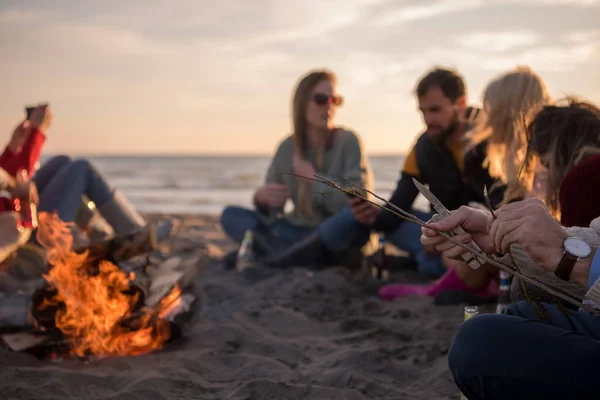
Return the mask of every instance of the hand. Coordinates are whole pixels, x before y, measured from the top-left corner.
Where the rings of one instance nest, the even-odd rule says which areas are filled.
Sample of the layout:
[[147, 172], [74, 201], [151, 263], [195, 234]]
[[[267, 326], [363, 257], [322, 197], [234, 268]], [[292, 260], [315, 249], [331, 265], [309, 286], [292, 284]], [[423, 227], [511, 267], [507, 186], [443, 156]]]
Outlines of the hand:
[[19, 198], [22, 202], [27, 203], [39, 204], [39, 199], [38, 195], [37, 188], [34, 182], [29, 180], [21, 174], [18, 174], [13, 184], [7, 189], [11, 194], [14, 198]]
[[[485, 252], [493, 250], [494, 244], [488, 232], [488, 222], [491, 214], [487, 211], [471, 207], [463, 206], [451, 213], [451, 215], [436, 222], [429, 222], [430, 226], [440, 231], [447, 232], [452, 230], [460, 226], [468, 233], [454, 236], [454, 239], [465, 244], [473, 239]], [[432, 252], [435, 250], [442, 252], [449, 258], [456, 258], [463, 254], [469, 252], [466, 249], [449, 241], [432, 229], [422, 227], [421, 243], [428, 252]]]
[[256, 191], [255, 198], [256, 202], [260, 204], [266, 205], [272, 207], [281, 207], [285, 205], [285, 203], [290, 197], [289, 191], [286, 185], [282, 184], [273, 183], [269, 183], [261, 187]]
[[353, 197], [350, 201], [350, 205], [352, 213], [355, 219], [359, 222], [366, 225], [372, 225], [374, 222], [377, 216], [381, 211], [381, 209], [375, 205], [363, 199], [357, 197]]
[[549, 212], [543, 201], [537, 198], [533, 198], [503, 206], [495, 211], [497, 218], [488, 220], [490, 235], [496, 249], [503, 252], [508, 252], [511, 244], [518, 243], [523, 246], [533, 261], [541, 267], [549, 271], [555, 271], [564, 253], [563, 244], [566, 234], [561, 226]]
[[293, 162], [294, 174], [302, 176], [308, 178], [314, 178], [316, 171], [312, 164], [306, 160], [302, 159], [298, 154], [294, 154], [293, 158]]
[[40, 105], [36, 107], [31, 116], [30, 120], [33, 127], [45, 133], [49, 128], [51, 124], [53, 117], [51, 110], [49, 105], [45, 104], [46, 105]]
[[25, 120], [18, 125], [17, 125], [13, 132], [11, 139], [7, 147], [14, 153], [20, 152], [29, 135], [31, 131], [31, 121]]

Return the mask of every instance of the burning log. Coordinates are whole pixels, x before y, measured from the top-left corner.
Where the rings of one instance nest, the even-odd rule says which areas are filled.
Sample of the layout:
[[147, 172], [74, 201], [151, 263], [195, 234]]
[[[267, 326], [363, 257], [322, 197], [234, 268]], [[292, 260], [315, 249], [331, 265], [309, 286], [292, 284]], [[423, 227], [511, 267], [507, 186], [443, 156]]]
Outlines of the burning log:
[[76, 249], [75, 252], [79, 254], [86, 253], [90, 262], [95, 261], [105, 260], [116, 264], [142, 254], [155, 250], [157, 247], [157, 240], [154, 225], [149, 224], [140, 230], [127, 235], [117, 236], [99, 243]]
[[[40, 349], [51, 353], [66, 344], [68, 349], [67, 353], [78, 357], [136, 355], [146, 353], [162, 347], [167, 341], [180, 333], [176, 319], [183, 313], [190, 312], [196, 301], [196, 297], [188, 293], [183, 296], [177, 282], [181, 275], [171, 274], [171, 280], [165, 279], [154, 285], [150, 282], [151, 293], [136, 285], [134, 272], [126, 273], [114, 263], [156, 248], [156, 238], [151, 227], [140, 233], [110, 240], [81, 251], [71, 251], [72, 237], [67, 225], [52, 214], [41, 214], [37, 236], [39, 241], [46, 249], [51, 267], [45, 277], [47, 284], [37, 290], [31, 298], [31, 314], [37, 328], [47, 334], [47, 341], [41, 341], [36, 332], [20, 333], [26, 336], [1, 335], [5, 343], [16, 351]], [[151, 305], [146, 301], [151, 294]]]

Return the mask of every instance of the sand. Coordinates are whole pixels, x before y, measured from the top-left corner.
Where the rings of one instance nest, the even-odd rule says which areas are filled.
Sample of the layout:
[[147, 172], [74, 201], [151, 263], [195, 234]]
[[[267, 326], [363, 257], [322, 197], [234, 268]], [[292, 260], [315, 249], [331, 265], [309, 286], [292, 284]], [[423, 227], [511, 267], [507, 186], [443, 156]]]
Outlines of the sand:
[[[256, 270], [242, 275], [224, 268], [219, 258], [235, 247], [223, 235], [214, 217], [188, 216], [181, 220], [180, 231], [160, 249], [164, 254], [178, 254], [208, 244], [210, 260], [197, 277], [193, 289], [201, 300], [201, 307], [185, 330], [185, 338], [169, 344], [159, 351], [143, 356], [96, 360], [88, 363], [72, 360], [54, 362], [37, 360], [31, 356], [0, 350], [0, 399], [243, 399], [432, 399], [459, 398], [447, 366], [447, 352], [462, 318], [462, 307], [435, 307], [431, 299], [412, 297], [393, 302], [379, 300], [376, 295], [379, 283], [338, 268], [314, 272], [304, 269], [293, 269], [284, 271]], [[413, 272], [393, 274], [393, 280], [415, 282], [419, 279]]]

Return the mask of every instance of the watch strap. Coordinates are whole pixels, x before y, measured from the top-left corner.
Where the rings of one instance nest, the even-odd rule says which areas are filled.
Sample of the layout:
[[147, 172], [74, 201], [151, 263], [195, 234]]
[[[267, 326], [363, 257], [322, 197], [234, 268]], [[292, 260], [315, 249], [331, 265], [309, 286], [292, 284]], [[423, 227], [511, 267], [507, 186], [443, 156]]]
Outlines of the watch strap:
[[555, 271], [555, 275], [560, 279], [566, 281], [570, 280], [571, 273], [576, 263], [578, 258], [571, 255], [566, 251], [565, 251]]

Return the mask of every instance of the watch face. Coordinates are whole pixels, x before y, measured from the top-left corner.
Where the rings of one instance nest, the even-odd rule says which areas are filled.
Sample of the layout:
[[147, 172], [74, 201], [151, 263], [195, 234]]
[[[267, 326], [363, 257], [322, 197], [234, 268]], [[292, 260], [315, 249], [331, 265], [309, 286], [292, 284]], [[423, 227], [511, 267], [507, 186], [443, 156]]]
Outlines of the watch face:
[[564, 247], [567, 252], [574, 256], [582, 258], [589, 256], [591, 253], [591, 247], [583, 240], [579, 238], [575, 237], [567, 237], [564, 242]]

